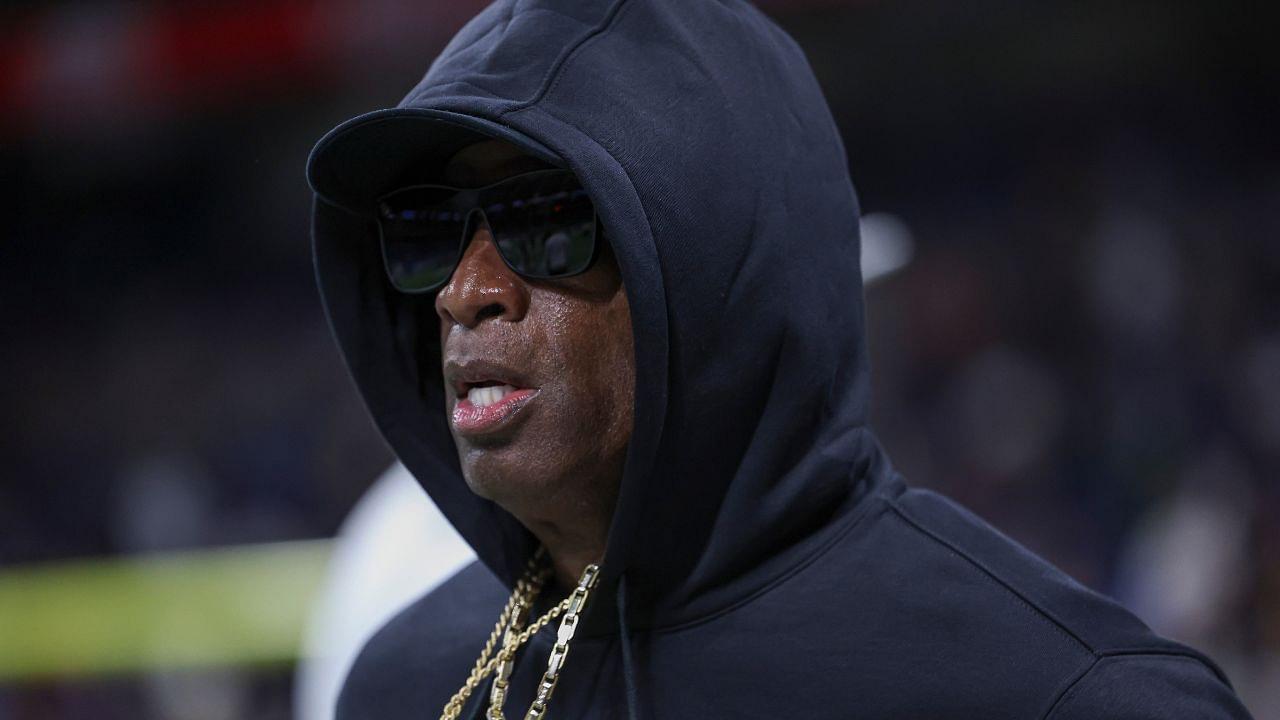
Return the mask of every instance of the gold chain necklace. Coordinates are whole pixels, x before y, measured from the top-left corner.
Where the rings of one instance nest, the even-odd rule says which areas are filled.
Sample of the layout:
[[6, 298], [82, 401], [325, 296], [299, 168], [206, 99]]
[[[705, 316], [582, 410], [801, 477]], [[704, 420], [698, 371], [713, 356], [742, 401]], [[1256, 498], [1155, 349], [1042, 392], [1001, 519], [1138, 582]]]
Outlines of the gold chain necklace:
[[[457, 720], [464, 704], [481, 682], [492, 673], [497, 672], [490, 693], [490, 703], [486, 715], [487, 720], [505, 720], [503, 711], [516, 651], [534, 635], [557, 617], [564, 615], [544, 674], [538, 688], [536, 696], [525, 715], [525, 720], [539, 720], [543, 717], [558, 680], [582, 611], [596, 582], [599, 567], [592, 563], [584, 569], [578, 585], [571, 594], [527, 627], [522, 628], [528, 613], [552, 571], [550, 567], [543, 566], [544, 549], [540, 547], [515, 587], [471, 672], [461, 688], [444, 706], [440, 720]], [[497, 656], [492, 656], [499, 637], [502, 636], [502, 647]]]

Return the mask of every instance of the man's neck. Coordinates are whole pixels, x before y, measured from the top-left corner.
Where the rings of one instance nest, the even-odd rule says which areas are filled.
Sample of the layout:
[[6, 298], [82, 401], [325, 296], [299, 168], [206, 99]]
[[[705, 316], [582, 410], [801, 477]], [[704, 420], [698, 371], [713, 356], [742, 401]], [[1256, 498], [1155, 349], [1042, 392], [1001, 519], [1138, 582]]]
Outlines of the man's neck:
[[577, 527], [571, 532], [566, 532], [563, 527], [550, 523], [532, 523], [527, 525], [547, 550], [554, 573], [554, 582], [557, 589], [566, 592], [570, 591], [577, 586], [583, 571], [588, 564], [601, 562], [606, 548], [607, 536], [607, 527], [595, 528]]
[[554, 572], [554, 582], [558, 590], [567, 593], [576, 587], [586, 566], [592, 563], [599, 563], [603, 555], [603, 547], [596, 550], [588, 550], [584, 548], [573, 548], [558, 552], [550, 547], [548, 549], [551, 559]]

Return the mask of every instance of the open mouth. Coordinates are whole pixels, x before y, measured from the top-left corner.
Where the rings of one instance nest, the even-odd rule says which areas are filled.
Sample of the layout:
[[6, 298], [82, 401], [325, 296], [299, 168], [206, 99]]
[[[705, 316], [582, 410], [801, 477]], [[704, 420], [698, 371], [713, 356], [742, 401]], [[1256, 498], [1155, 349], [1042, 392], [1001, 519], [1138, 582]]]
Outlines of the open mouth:
[[475, 381], [462, 384], [451, 418], [454, 428], [462, 434], [477, 434], [493, 431], [504, 425], [538, 394], [538, 389], [521, 388], [496, 380]]

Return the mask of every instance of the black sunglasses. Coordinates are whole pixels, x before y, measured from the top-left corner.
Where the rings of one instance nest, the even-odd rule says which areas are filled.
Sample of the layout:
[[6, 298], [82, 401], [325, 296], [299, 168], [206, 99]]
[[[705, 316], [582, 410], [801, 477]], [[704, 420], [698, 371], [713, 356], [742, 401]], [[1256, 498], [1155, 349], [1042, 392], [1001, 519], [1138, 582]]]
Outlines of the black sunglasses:
[[403, 293], [423, 293], [437, 290], [449, 280], [479, 223], [486, 224], [505, 263], [521, 276], [537, 279], [563, 278], [584, 272], [592, 265], [597, 253], [597, 219], [592, 201], [571, 171], [553, 168], [516, 175], [486, 187], [470, 189], [436, 185], [418, 185], [398, 189], [377, 200], [377, 218], [385, 267], [392, 285]]

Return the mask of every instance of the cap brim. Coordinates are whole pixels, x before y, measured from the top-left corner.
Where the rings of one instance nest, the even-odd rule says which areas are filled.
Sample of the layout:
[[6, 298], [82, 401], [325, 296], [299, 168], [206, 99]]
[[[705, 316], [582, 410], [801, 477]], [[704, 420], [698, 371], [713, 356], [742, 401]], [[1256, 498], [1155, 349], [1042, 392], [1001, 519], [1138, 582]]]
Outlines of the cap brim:
[[489, 139], [506, 140], [531, 155], [557, 167], [563, 167], [563, 161], [544, 145], [506, 126], [481, 118], [446, 111], [423, 108], [395, 108], [370, 112], [347, 121], [325, 134], [312, 150], [307, 165], [307, 180], [317, 195], [331, 203], [358, 211], [373, 207], [376, 199], [408, 181], [421, 182], [440, 169], [462, 148]]

